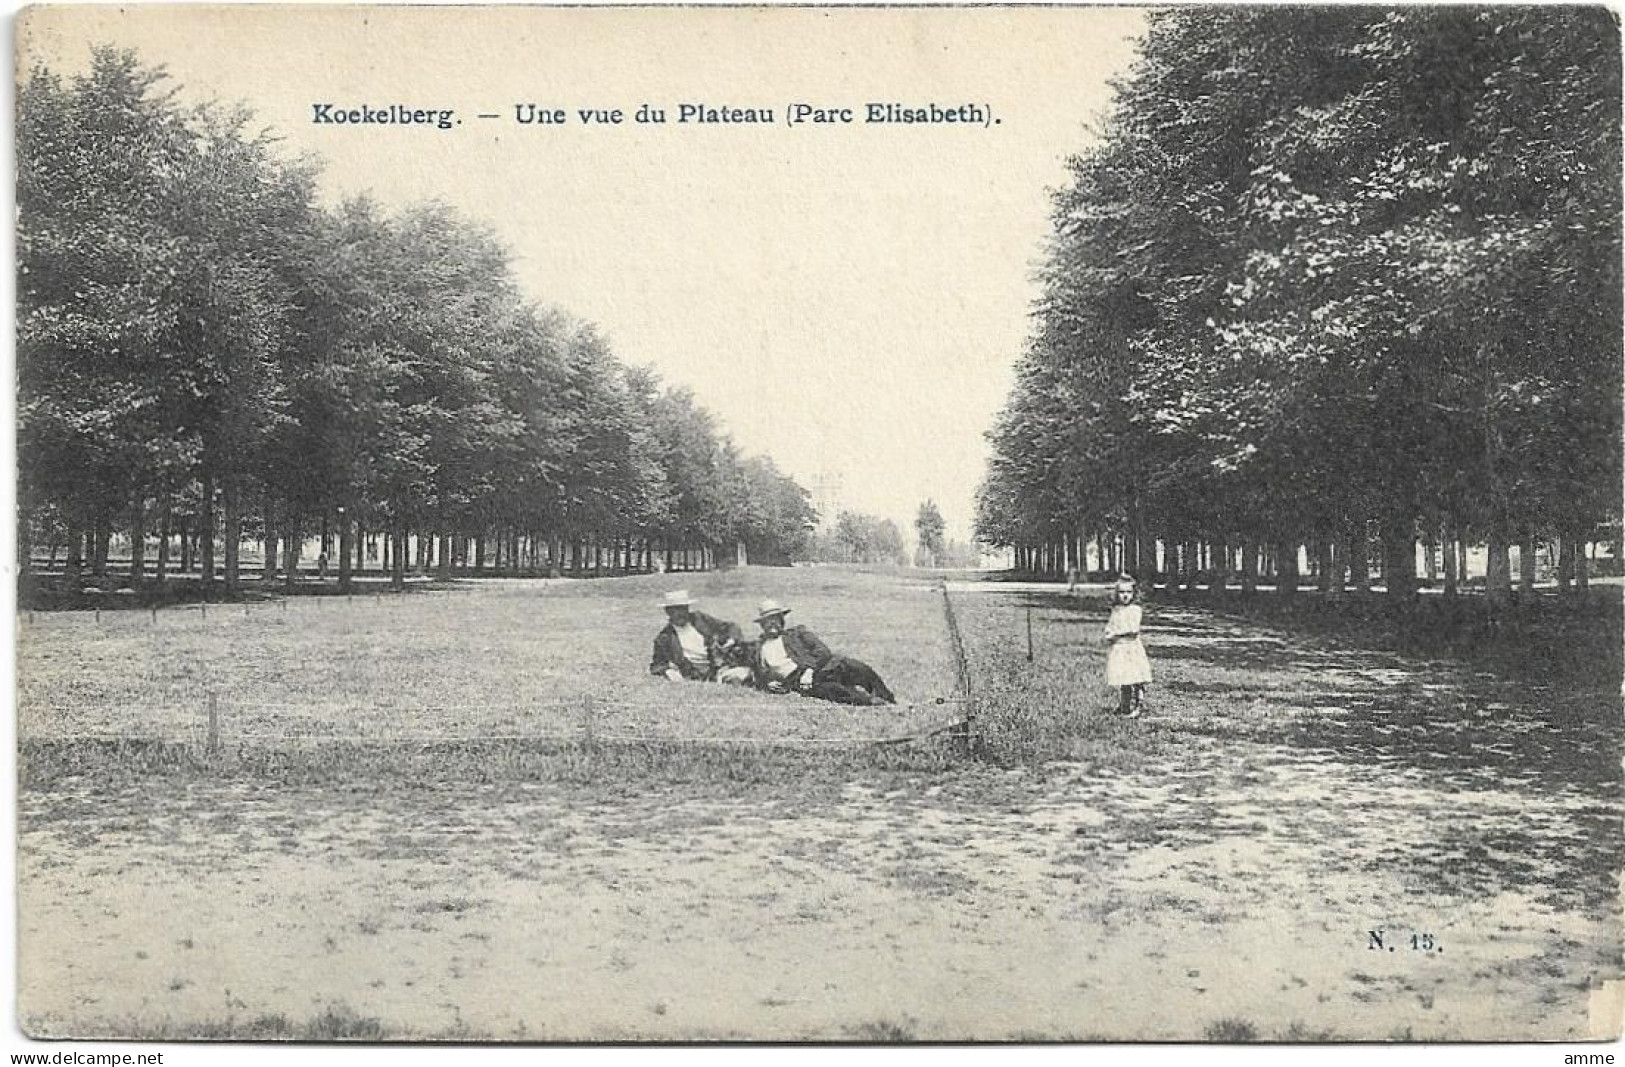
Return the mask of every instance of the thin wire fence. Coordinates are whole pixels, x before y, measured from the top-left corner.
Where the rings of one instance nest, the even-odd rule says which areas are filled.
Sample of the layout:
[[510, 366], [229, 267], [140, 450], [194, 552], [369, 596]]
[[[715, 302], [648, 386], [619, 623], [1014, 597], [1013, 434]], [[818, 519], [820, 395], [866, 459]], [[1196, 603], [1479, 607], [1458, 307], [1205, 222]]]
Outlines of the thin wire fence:
[[[814, 737], [737, 734], [722, 736], [688, 734], [680, 732], [617, 731], [606, 713], [617, 711], [646, 711], [647, 703], [591, 697], [529, 705], [481, 704], [449, 705], [368, 705], [369, 710], [415, 718], [442, 716], [435, 730], [419, 732], [391, 729], [374, 733], [331, 730], [234, 730], [232, 722], [290, 713], [302, 717], [323, 711], [355, 711], [356, 704], [225, 703], [209, 693], [193, 723], [175, 722], [172, 729], [141, 733], [125, 729], [76, 731], [70, 734], [20, 731], [19, 742], [54, 744], [87, 741], [202, 744], [213, 750], [225, 745], [375, 744], [546, 743], [590, 742], [660, 744], [710, 744], [746, 747], [807, 748], [898, 744], [935, 737], [964, 727], [964, 718], [930, 724], [912, 732]], [[448, 721], [443, 716], [472, 712], [545, 717], [550, 722], [575, 721], [575, 730], [491, 731], [476, 720]], [[887, 706], [887, 712], [904, 712], [965, 706], [967, 701], [959, 696]], [[120, 705], [128, 715], [172, 716], [185, 705], [179, 703]], [[683, 712], [738, 712], [751, 710], [743, 701], [684, 704]]]
[[964, 704], [966, 710], [963, 721], [964, 743], [968, 755], [977, 756], [981, 750], [980, 738], [977, 721], [977, 711], [966, 649], [948, 588], [948, 583], [944, 581], [941, 587], [945, 624], [954, 661], [956, 691], [958, 700]]
[[[839, 736], [696, 735], [679, 732], [620, 731], [606, 713], [648, 711], [648, 702], [595, 695], [532, 703], [383, 704], [363, 699], [304, 702], [225, 702], [214, 692], [193, 693], [169, 702], [117, 703], [122, 714], [164, 720], [195, 706], [191, 723], [171, 721], [172, 730], [144, 733], [123, 729], [53, 733], [20, 729], [18, 741], [25, 744], [60, 744], [81, 741], [200, 744], [213, 752], [226, 745], [371, 744], [437, 745], [461, 743], [586, 743], [682, 745], [712, 745], [743, 748], [808, 749], [899, 745], [953, 735], [968, 754], [976, 752], [975, 702], [964, 644], [945, 583], [941, 588], [944, 622], [953, 659], [954, 681], [952, 693], [888, 706], [884, 713], [915, 713], [925, 709], [958, 709], [952, 721], [923, 723], [909, 731]], [[370, 714], [414, 719], [439, 718], [436, 730], [421, 732], [389, 729], [375, 733], [330, 730], [234, 729], [232, 723], [266, 718], [352, 715], [362, 707]], [[299, 608], [329, 600], [341, 602], [370, 599], [404, 604], [408, 599], [381, 593], [321, 596], [229, 604], [178, 605], [163, 609], [166, 621], [178, 610], [205, 620], [210, 613], [286, 612], [291, 601]], [[578, 724], [574, 730], [490, 731], [476, 719], [452, 720], [455, 716], [493, 717], [497, 726], [525, 716]], [[753, 710], [748, 700], [683, 702], [681, 712], [737, 714]], [[147, 618], [148, 625], [159, 625], [158, 609], [143, 610], [108, 609], [108, 617]], [[71, 714], [72, 708], [56, 705], [49, 710]], [[29, 624], [36, 624], [33, 611], [25, 613]], [[466, 592], [459, 590], [435, 590], [435, 594]]]

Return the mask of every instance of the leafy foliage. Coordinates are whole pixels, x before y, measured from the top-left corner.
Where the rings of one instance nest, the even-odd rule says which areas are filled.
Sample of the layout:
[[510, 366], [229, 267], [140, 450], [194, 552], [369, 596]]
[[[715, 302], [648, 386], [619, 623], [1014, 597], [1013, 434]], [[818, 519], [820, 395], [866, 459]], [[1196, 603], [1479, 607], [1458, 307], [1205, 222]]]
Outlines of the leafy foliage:
[[1182, 8], [1152, 15], [1141, 52], [1092, 148], [1071, 161], [1071, 182], [1054, 195], [1054, 230], [1030, 342], [992, 439], [993, 457], [979, 497], [978, 534], [993, 544], [1033, 545], [1100, 531], [1139, 541], [1278, 544], [1287, 559], [1305, 542], [1363, 541], [1366, 521], [1378, 521], [1401, 558], [1418, 533], [1449, 525], [1504, 549], [1507, 538], [1589, 530], [1620, 515], [1620, 32], [1612, 14], [1596, 8]]
[[42, 67], [20, 89], [18, 109], [20, 495], [25, 529], [78, 546], [84, 533], [160, 513], [213, 543], [216, 511], [225, 519], [227, 581], [235, 581], [235, 535], [244, 525], [297, 540], [317, 522], [450, 538], [526, 539], [558, 565], [567, 542], [581, 566], [584, 544], [620, 546], [629, 566], [633, 540], [696, 548], [745, 543], [754, 555], [787, 562], [815, 518], [804, 491], [765, 459], [743, 457], [686, 390], [664, 389], [652, 371], [622, 365], [593, 327], [527, 301], [514, 282], [507, 251], [489, 230], [436, 203], [388, 214], [364, 197], [327, 210], [316, 203], [317, 166], [280, 157], [247, 110], [180, 106], [132, 53], [102, 49], [87, 74], [67, 82]]

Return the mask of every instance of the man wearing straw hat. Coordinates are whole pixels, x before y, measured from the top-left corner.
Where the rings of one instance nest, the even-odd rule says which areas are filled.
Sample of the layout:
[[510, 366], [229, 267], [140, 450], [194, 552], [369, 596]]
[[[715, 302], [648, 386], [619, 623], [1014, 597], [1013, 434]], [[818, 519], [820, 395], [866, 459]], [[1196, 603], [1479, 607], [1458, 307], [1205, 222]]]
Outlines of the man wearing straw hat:
[[895, 697], [874, 669], [856, 658], [834, 654], [813, 632], [802, 626], [786, 627], [785, 621], [790, 609], [771, 599], [762, 601], [756, 621], [763, 633], [756, 650], [754, 682], [760, 687], [776, 693], [795, 691], [819, 699], [860, 706], [877, 706], [895, 704]]
[[676, 590], [667, 594], [662, 603], [667, 616], [667, 624], [656, 637], [649, 671], [653, 675], [675, 681], [716, 681], [732, 684], [748, 684], [753, 675], [749, 667], [731, 666], [725, 662], [726, 654], [742, 642], [743, 634], [737, 625], [693, 610], [693, 599], [686, 590]]

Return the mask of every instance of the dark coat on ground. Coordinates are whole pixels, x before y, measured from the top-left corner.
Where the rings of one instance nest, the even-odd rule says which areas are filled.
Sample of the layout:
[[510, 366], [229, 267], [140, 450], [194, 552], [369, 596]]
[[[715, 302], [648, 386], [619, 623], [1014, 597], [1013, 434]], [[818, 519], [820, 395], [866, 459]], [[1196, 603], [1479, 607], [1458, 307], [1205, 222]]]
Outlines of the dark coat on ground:
[[[895, 697], [878, 674], [867, 664], [849, 656], [835, 654], [811, 630], [798, 626], [785, 629], [782, 635], [786, 652], [796, 665], [796, 672], [782, 682], [783, 687], [819, 699], [854, 705], [867, 705], [882, 701], [888, 704], [895, 702]], [[765, 689], [782, 680], [775, 679], [762, 657], [760, 648], [766, 639], [755, 643], [752, 659], [753, 685]], [[798, 682], [799, 673], [810, 667], [814, 673], [811, 685], [804, 688]]]
[[[836, 655], [829, 648], [815, 633], [805, 627], [785, 627], [785, 650], [796, 663], [796, 667], [811, 667], [816, 671], [822, 671]], [[762, 659], [762, 647], [768, 640], [756, 640], [756, 663], [750, 665], [756, 669], [757, 682], [765, 686], [773, 676]]]
[[[810, 667], [815, 671], [822, 670], [834, 659], [834, 653], [811, 631], [802, 625], [784, 629], [782, 636], [786, 652], [797, 665], [798, 670]], [[775, 680], [761, 656], [761, 647], [766, 639], [757, 640], [753, 665], [754, 684], [765, 688], [769, 682]]]
[[704, 636], [710, 660], [710, 667], [703, 671], [695, 667], [684, 653], [675, 628], [670, 622], [656, 635], [650, 669], [650, 675], [661, 675], [670, 667], [676, 667], [687, 680], [706, 680], [713, 676], [717, 668], [723, 661], [722, 645], [729, 642], [742, 642], [743, 634], [738, 625], [695, 611], [690, 611], [690, 619], [695, 628]]

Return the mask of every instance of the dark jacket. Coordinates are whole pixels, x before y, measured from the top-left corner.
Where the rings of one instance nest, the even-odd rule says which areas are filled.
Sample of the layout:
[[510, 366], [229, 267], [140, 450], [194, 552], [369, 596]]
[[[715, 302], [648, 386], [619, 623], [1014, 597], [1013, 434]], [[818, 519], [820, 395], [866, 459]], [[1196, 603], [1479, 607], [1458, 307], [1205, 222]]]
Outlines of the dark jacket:
[[[811, 668], [815, 671], [824, 669], [834, 658], [832, 651], [811, 631], [804, 626], [788, 627], [782, 634], [786, 652], [799, 668]], [[753, 659], [753, 683], [761, 688], [775, 680], [761, 656], [761, 645], [765, 642], [765, 638], [756, 643], [756, 653]]]
[[739, 642], [744, 638], [738, 625], [692, 610], [690, 617], [692, 624], [704, 636], [710, 660], [710, 667], [706, 670], [697, 669], [684, 653], [675, 628], [670, 622], [656, 635], [650, 668], [650, 675], [661, 675], [670, 667], [676, 667], [688, 680], [706, 680], [714, 674], [723, 657], [719, 647], [728, 641]]

